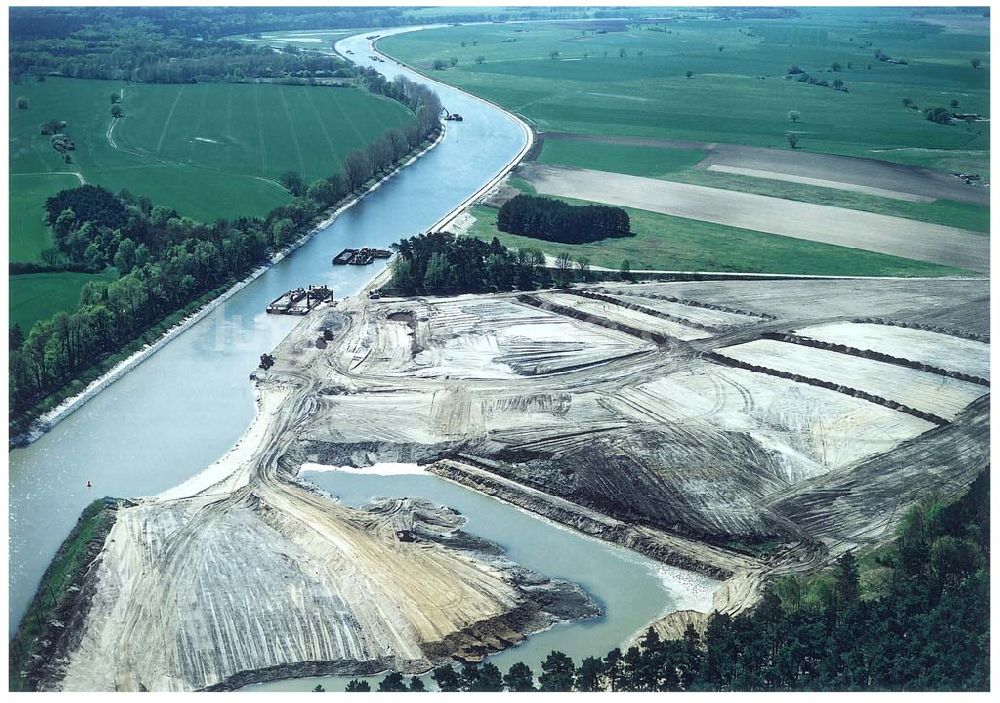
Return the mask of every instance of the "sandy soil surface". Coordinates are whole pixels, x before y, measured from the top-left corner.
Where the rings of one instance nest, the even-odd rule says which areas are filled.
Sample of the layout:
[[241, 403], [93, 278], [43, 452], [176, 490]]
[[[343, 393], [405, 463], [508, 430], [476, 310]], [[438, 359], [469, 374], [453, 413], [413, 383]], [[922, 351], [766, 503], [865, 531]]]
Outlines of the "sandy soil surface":
[[945, 370], [961, 372], [988, 379], [990, 375], [990, 344], [925, 330], [904, 328], [875, 324], [863, 324], [848, 322], [837, 322], [803, 328], [796, 333], [817, 340], [868, 350], [927, 364]]
[[956, 228], [836, 207], [818, 205], [734, 191], [605, 172], [528, 163], [524, 168], [524, 174], [541, 193], [642, 209], [669, 215], [841, 246], [857, 248], [982, 272], [989, 272], [989, 237]]
[[602, 137], [564, 133], [545, 133], [545, 139], [605, 142], [665, 148], [700, 149], [710, 152], [698, 165], [699, 169], [720, 166], [759, 170], [791, 176], [880, 189], [934, 199], [947, 199], [983, 205], [989, 205], [989, 188], [968, 185], [950, 174], [913, 166], [892, 163], [874, 158], [865, 158], [813, 153], [803, 149], [783, 150], [728, 144], [626, 137]]
[[990, 391], [987, 387], [941, 375], [826, 350], [764, 339], [721, 349], [723, 355], [753, 364], [814, 378], [865, 391], [947, 419], [953, 419], [974, 400]]
[[[596, 612], [580, 589], [530, 573], [465, 536], [454, 512], [416, 500], [390, 499], [359, 510], [343, 506], [294, 477], [303, 464], [397, 471], [413, 463], [583, 532], [621, 544], [672, 565], [726, 579], [715, 606], [734, 613], [752, 604], [768, 575], [817, 569], [850, 545], [879, 543], [909, 503], [930, 491], [957, 492], [976, 474], [988, 449], [981, 396], [988, 389], [908, 368], [759, 338], [867, 316], [904, 323], [909, 315], [934, 313], [943, 327], [986, 315], [987, 281], [912, 280], [732, 281], [586, 286], [562, 296], [561, 311], [539, 309], [531, 296], [515, 293], [437, 299], [349, 298], [309, 314], [274, 352], [276, 366], [257, 374], [261, 413], [241, 445], [184, 489], [123, 508], [84, 585], [89, 606], [72, 633], [75, 643], [51, 688], [63, 690], [183, 690], [318, 673], [367, 674], [388, 667], [417, 672], [448, 656], [479, 657], [561, 619]], [[850, 392], [717, 364], [705, 352], [749, 350], [756, 362], [788, 367], [931, 409], [952, 419], [940, 426]], [[660, 325], [664, 316], [713, 322], [715, 331], [653, 344], [639, 324]], [[780, 545], [765, 561], [716, 545], [761, 541]], [[906, 467], [880, 472], [900, 450]], [[326, 328], [335, 335], [324, 349], [314, 342]], [[399, 530], [412, 530], [417, 541], [401, 540]], [[608, 291], [607, 300], [584, 294]]]

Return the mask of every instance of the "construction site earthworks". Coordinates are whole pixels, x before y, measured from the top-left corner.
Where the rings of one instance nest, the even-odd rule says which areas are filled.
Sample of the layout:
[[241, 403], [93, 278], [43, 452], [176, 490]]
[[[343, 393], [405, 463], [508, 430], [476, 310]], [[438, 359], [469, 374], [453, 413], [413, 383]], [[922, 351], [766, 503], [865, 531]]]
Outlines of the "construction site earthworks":
[[[120, 505], [99, 554], [79, 585], [81, 597], [38, 677], [40, 688], [60, 690], [178, 690], [232, 688], [259, 681], [321, 674], [366, 675], [389, 668], [415, 674], [451, 657], [474, 662], [557, 622], [596, 617], [602, 609], [581, 587], [515, 565], [497, 546], [462, 531], [464, 516], [419, 497], [380, 499], [356, 509], [298, 476], [304, 464], [363, 468], [385, 462], [406, 462], [579, 532], [717, 580], [712, 609], [733, 614], [751, 606], [769, 578], [818, 570], [844, 552], [888, 539], [905, 508], [928, 493], [957, 494], [988, 463], [989, 383], [988, 283], [982, 279], [789, 279], [588, 284], [563, 289], [436, 298], [352, 297], [319, 305], [274, 351], [272, 367], [255, 372], [258, 417], [241, 443], [203, 474], [166, 494]], [[709, 613], [681, 610], [650, 624], [668, 635], [705, 624]]]

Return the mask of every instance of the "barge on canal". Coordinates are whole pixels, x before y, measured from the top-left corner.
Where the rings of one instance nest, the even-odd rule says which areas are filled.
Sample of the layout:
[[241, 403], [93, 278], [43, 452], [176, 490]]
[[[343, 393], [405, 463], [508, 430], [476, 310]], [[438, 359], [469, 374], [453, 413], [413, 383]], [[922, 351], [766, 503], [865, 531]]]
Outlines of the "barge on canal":
[[305, 315], [321, 303], [331, 299], [332, 294], [327, 285], [320, 286], [310, 286], [306, 289], [300, 288], [289, 290], [271, 302], [266, 309], [267, 314]]
[[391, 255], [391, 251], [383, 249], [365, 247], [360, 249], [345, 249], [332, 259], [332, 265], [343, 265], [347, 264], [356, 265], [367, 265], [372, 263], [376, 259], [388, 259]]

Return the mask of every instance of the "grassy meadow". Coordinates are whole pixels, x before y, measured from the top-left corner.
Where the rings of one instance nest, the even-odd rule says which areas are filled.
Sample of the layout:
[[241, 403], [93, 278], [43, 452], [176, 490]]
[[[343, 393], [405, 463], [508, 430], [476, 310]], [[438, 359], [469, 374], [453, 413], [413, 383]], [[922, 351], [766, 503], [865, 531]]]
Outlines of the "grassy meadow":
[[[963, 270], [852, 248], [842, 247], [627, 208], [634, 237], [608, 239], [586, 244], [564, 244], [500, 232], [496, 227], [496, 209], [478, 205], [470, 211], [477, 220], [467, 234], [489, 241], [496, 236], [507, 248], [534, 247], [554, 257], [566, 251], [574, 258], [587, 257], [592, 265], [618, 270], [623, 259], [628, 259], [632, 270], [655, 270], [877, 276], [931, 276], [968, 274]], [[557, 198], [573, 204], [585, 204], [577, 200]]]
[[[263, 214], [290, 198], [276, 180], [285, 170], [298, 170], [308, 182], [337, 171], [346, 152], [365, 145], [387, 129], [405, 124], [410, 113], [399, 104], [356, 89], [262, 84], [140, 84], [125, 86], [117, 82], [50, 78], [44, 82], [10, 86], [10, 173], [15, 174], [76, 171], [89, 182], [117, 191], [124, 188], [199, 220]], [[37, 127], [51, 118], [67, 121], [65, 131], [77, 144], [70, 164], [64, 164]], [[110, 94], [124, 90], [124, 114], [111, 131]], [[21, 176], [11, 179], [11, 199], [29, 203], [32, 195], [22, 189]], [[30, 184], [33, 189], [46, 191], [66, 187], [65, 177], [59, 176], [59, 185], [47, 190], [38, 179]], [[30, 109], [15, 109], [16, 96], [28, 97]]]
[[[444, 81], [500, 103], [526, 117], [544, 131], [563, 131], [612, 137], [620, 135], [702, 141], [720, 141], [757, 146], [787, 148], [786, 131], [798, 131], [800, 148], [821, 152], [870, 157], [947, 169], [958, 163], [985, 170], [990, 139], [985, 124], [941, 125], [927, 121], [919, 111], [903, 108], [902, 98], [910, 98], [920, 107], [945, 106], [955, 98], [963, 110], [989, 116], [989, 36], [985, 19], [981, 33], [945, 31], [941, 26], [916, 20], [906, 9], [800, 8], [801, 17], [790, 20], [715, 20], [699, 18], [592, 25], [568, 22], [535, 25], [499, 24], [451, 27], [387, 37], [378, 42], [384, 51]], [[792, 64], [822, 79], [844, 81], [849, 93], [784, 79]], [[909, 60], [909, 65], [896, 65], [874, 60], [874, 50]], [[432, 69], [434, 59], [458, 59], [457, 67], [439, 72]], [[802, 118], [793, 127], [787, 116], [794, 109]], [[983, 67], [973, 70], [970, 60], [982, 59]], [[840, 73], [829, 71], [834, 62], [842, 66]]]
[[81, 291], [85, 283], [96, 280], [114, 280], [118, 275], [113, 268], [98, 274], [68, 272], [9, 275], [9, 325], [19, 324], [25, 335], [36, 321], [48, 318], [60, 311], [72, 311], [79, 301]]

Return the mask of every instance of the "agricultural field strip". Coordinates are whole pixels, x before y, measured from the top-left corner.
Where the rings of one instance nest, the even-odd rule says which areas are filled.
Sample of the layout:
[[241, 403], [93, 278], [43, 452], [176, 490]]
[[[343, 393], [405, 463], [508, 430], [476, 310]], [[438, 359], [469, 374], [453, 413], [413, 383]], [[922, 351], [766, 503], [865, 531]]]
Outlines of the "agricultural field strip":
[[619, 322], [640, 329], [661, 334], [685, 341], [710, 337], [711, 333], [697, 328], [685, 326], [675, 322], [621, 306], [568, 293], [542, 293], [535, 296], [539, 299], [612, 321]]
[[952, 420], [972, 401], [989, 392], [985, 387], [947, 377], [829, 351], [764, 339], [719, 349], [718, 354], [742, 362], [817, 379], [872, 394], [926, 413]]
[[856, 248], [982, 272], [989, 271], [989, 240], [979, 234], [961, 229], [844, 208], [819, 205], [727, 190], [604, 172], [532, 164], [526, 169], [528, 179], [540, 193], [607, 204], [636, 208], [668, 215], [840, 246]]
[[820, 341], [873, 351], [926, 364], [950, 371], [959, 372], [990, 379], [990, 344], [934, 332], [909, 328], [867, 323], [833, 322], [797, 329], [795, 334]]
[[802, 184], [848, 191], [912, 202], [922, 203], [933, 202], [934, 198], [903, 192], [837, 181], [795, 175], [771, 171], [718, 164], [712, 164], [707, 167], [708, 171], [719, 172]]

